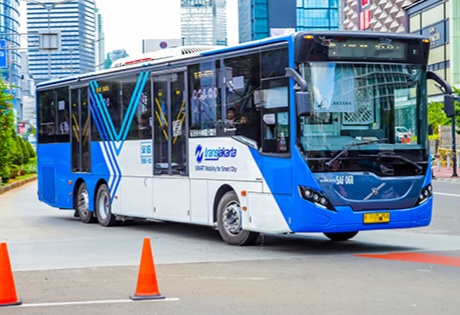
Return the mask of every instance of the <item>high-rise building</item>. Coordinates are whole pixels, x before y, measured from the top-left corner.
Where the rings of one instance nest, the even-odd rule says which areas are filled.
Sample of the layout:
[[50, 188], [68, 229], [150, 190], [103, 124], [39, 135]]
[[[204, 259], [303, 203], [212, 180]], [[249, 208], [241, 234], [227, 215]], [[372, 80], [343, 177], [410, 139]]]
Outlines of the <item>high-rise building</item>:
[[18, 82], [19, 74], [19, 64], [20, 56], [19, 52], [20, 44], [20, 39], [18, 31], [19, 29], [19, 13], [18, 8], [19, 4], [19, 0], [3, 0], [0, 4], [0, 40], [3, 49], [0, 58], [0, 68], [5, 69], [0, 74], [2, 75], [4, 80], [8, 81], [14, 85]]
[[[443, 1], [421, 0], [406, 8], [408, 18], [409, 32], [411, 33], [423, 35], [430, 38], [431, 43], [428, 69], [436, 73], [442, 77], [452, 85], [460, 88], [460, 60], [457, 53], [460, 52], [460, 2], [457, 0], [447, 0]], [[433, 81], [429, 80], [428, 90], [429, 100], [433, 100], [442, 101], [442, 94]]]
[[317, 0], [313, 1], [309, 0], [239, 0], [238, 4], [239, 18], [239, 41], [244, 42], [293, 32], [301, 30], [337, 30], [339, 27], [339, 0]]
[[[65, 2], [54, 0], [27, 2], [27, 30], [29, 42], [29, 70], [36, 82], [68, 76], [74, 74], [89, 72], [96, 69], [95, 46], [97, 42], [95, 0], [72, 0]], [[60, 34], [60, 40], [55, 41], [55, 37], [48, 34]]]
[[15, 97], [13, 101], [14, 106], [20, 117], [21, 109], [21, 102], [20, 100], [21, 94], [16, 87], [19, 86], [20, 74], [20, 55], [19, 50], [20, 46], [19, 25], [19, 0], [2, 0], [0, 3], [0, 44], [3, 48], [0, 52], [0, 77], [9, 83], [11, 92]]
[[95, 47], [96, 65], [96, 69], [99, 70], [104, 69], [105, 61], [105, 37], [103, 23], [103, 18], [98, 9], [96, 7], [95, 11], [96, 17], [96, 34]]
[[314, 1], [308, 0], [298, 0], [296, 9], [297, 11], [297, 30], [335, 30], [339, 30], [339, 0], [318, 0]]
[[181, 0], [181, 27], [182, 41], [184, 45], [227, 45], [227, 36], [226, 32], [227, 26], [226, 0]]
[[406, 15], [404, 8], [419, 0], [357, 0], [345, 0], [343, 12], [344, 12], [344, 28], [347, 30], [368, 30], [386, 32], [407, 32], [407, 22]]

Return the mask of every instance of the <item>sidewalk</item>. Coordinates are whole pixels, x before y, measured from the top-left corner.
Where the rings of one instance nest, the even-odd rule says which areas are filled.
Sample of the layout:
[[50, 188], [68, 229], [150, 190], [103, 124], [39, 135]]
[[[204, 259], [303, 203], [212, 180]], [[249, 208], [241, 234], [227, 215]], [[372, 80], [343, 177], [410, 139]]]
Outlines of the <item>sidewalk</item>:
[[432, 179], [449, 180], [456, 181], [460, 181], [460, 170], [458, 167], [457, 170], [457, 177], [452, 177], [453, 171], [452, 165], [450, 168], [444, 167], [440, 167], [439, 171], [436, 167], [433, 168], [433, 172], [434, 178]]

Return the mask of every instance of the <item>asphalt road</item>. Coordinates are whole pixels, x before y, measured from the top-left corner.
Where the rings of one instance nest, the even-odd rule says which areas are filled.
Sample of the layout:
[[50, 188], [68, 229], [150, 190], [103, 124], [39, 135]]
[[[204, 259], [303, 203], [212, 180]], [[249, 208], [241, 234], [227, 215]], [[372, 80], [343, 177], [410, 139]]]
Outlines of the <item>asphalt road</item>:
[[[321, 233], [291, 236], [263, 236], [254, 246], [244, 247], [228, 246], [221, 241], [217, 232], [205, 227], [169, 223], [143, 222], [130, 226], [104, 228], [96, 224], [85, 225], [72, 217], [72, 213], [51, 208], [36, 200], [36, 184], [32, 183], [0, 196], [0, 242], [7, 242], [18, 296], [24, 301], [21, 306], [0, 308], [0, 314], [279, 314], [283, 313], [302, 314], [457, 314], [460, 306], [458, 281], [460, 277], [460, 220], [459, 216], [460, 182], [435, 181], [435, 209], [432, 224], [428, 227], [417, 229], [366, 232], [358, 234], [352, 241], [337, 243], [329, 242]], [[150, 238], [153, 250], [159, 289], [166, 299], [154, 301], [131, 301], [128, 296], [135, 292], [143, 239]]]

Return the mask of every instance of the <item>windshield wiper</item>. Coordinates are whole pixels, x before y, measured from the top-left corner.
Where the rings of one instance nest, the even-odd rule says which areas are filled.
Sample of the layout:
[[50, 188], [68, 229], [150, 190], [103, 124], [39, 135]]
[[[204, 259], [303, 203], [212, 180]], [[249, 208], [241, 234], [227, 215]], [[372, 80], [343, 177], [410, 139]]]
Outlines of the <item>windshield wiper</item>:
[[370, 155], [362, 154], [357, 156], [364, 157], [374, 157], [380, 163], [381, 163], [381, 159], [388, 158], [401, 160], [415, 167], [419, 174], [422, 170], [423, 172], [423, 167], [418, 164], [415, 162], [405, 157], [400, 155], [396, 155], [391, 153], [378, 153], [380, 154]]
[[324, 164], [328, 165], [326, 166], [331, 166], [332, 163], [344, 154], [347, 153], [349, 148], [351, 147], [364, 145], [376, 143], [386, 141], [389, 139], [387, 138], [380, 138], [382, 139], [378, 139], [372, 140], [359, 142], [350, 144], [345, 146], [346, 147], [335, 156]]

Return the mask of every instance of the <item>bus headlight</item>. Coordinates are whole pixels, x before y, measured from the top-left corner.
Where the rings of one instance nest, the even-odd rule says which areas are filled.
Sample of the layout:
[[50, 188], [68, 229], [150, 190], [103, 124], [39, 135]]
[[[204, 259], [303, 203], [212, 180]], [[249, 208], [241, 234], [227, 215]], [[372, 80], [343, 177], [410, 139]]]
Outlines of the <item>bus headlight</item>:
[[422, 204], [428, 200], [432, 195], [432, 186], [433, 185], [429, 184], [421, 190], [419, 197], [415, 205], [416, 206]]
[[303, 186], [299, 186], [299, 192], [301, 197], [306, 200], [313, 203], [318, 206], [322, 208], [325, 208], [334, 211], [336, 211], [334, 207], [326, 196], [321, 192], [315, 190], [311, 188]]

